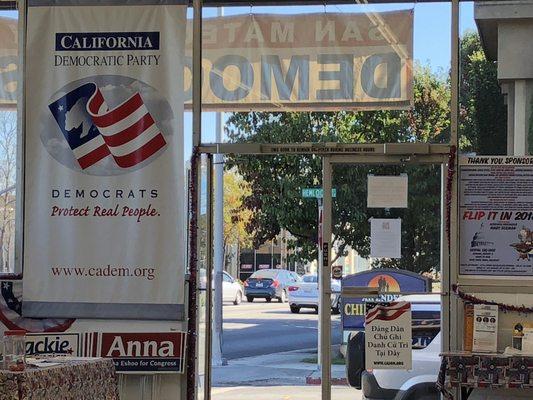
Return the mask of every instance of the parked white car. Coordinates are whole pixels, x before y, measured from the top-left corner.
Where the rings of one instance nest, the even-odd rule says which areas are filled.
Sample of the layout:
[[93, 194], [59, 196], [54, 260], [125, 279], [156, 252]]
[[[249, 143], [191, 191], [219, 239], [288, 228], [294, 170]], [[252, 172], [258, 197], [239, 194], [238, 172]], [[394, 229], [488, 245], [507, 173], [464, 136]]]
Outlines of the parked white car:
[[[317, 275], [310, 274], [302, 276], [302, 281], [295, 283], [288, 287], [288, 300], [291, 312], [294, 313], [299, 313], [300, 309], [305, 308], [310, 308], [318, 311], [319, 298], [318, 277]], [[331, 286], [332, 290], [331, 303], [332, 311], [335, 315], [339, 313], [339, 303], [341, 288], [341, 283], [337, 280], [332, 280]]]
[[439, 320], [434, 317], [440, 317], [440, 295], [427, 294], [429, 295], [412, 295], [399, 297], [396, 301], [407, 301], [411, 303], [413, 319], [413, 339], [412, 370], [384, 369], [375, 369], [371, 371], [364, 370], [365, 358], [364, 360], [365, 342], [364, 331], [358, 332], [352, 332], [348, 343], [346, 368], [348, 380], [351, 386], [362, 389], [363, 400], [440, 400], [440, 395], [435, 387], [441, 362], [440, 354], [441, 350], [441, 337]]
[[226, 272], [223, 272], [223, 301], [228, 301], [233, 302], [234, 305], [238, 305], [242, 302], [243, 296], [243, 289], [242, 285]]
[[[243, 288], [241, 284], [230, 275], [224, 271], [222, 284], [223, 300], [225, 302], [233, 302], [234, 305], [238, 305], [242, 302], [243, 296]], [[206, 270], [202, 268], [199, 271], [199, 282], [200, 288], [205, 290], [207, 285]]]
[[428, 346], [423, 349], [413, 351], [412, 360], [412, 370], [393, 370], [377, 369], [370, 372], [365, 370], [362, 375], [362, 383], [363, 399], [368, 400], [385, 400], [389, 399], [400, 400], [438, 400], [440, 396], [436, 388], [436, 384], [441, 363], [441, 359], [439, 355], [441, 351], [441, 333], [439, 333]]

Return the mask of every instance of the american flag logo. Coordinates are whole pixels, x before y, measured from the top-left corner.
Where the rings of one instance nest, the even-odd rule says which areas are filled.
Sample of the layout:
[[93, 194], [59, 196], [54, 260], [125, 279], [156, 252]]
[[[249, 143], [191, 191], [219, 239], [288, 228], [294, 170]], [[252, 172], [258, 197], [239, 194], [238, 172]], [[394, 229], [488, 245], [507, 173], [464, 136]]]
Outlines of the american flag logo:
[[398, 318], [403, 314], [411, 310], [411, 304], [407, 302], [393, 302], [385, 305], [383, 304], [378, 304], [371, 308], [367, 313], [365, 319], [365, 323], [368, 324], [375, 320], [389, 321], [394, 320]]
[[81, 168], [86, 169], [107, 157], [112, 157], [115, 163], [121, 168], [130, 168], [148, 159], [160, 150], [165, 147], [166, 143], [165, 139], [152, 116], [145, 105], [140, 93], [136, 93], [121, 104], [110, 110], [101, 91], [95, 83], [86, 83], [71, 91], [48, 106]]
[[56, 319], [34, 318], [26, 318], [21, 315], [22, 305], [22, 281], [0, 281], [0, 321], [7, 329], [16, 330], [22, 330], [35, 333], [46, 332], [65, 332], [73, 323], [74, 319]]

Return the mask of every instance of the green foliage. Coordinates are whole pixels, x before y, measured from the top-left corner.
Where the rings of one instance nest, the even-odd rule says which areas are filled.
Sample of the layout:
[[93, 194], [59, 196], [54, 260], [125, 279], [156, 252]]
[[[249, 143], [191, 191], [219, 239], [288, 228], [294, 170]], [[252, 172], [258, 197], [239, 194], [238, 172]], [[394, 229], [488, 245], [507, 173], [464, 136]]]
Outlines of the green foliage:
[[[333, 211], [333, 232], [338, 255], [342, 255], [348, 245], [364, 257], [369, 256], [369, 218], [386, 216], [403, 218], [403, 260], [388, 260], [385, 265], [421, 271], [439, 268], [440, 186], [440, 168], [419, 166], [367, 167], [340, 166], [335, 169], [333, 185], [338, 189]], [[304, 113], [263, 112], [237, 113], [230, 118], [227, 134], [231, 142], [282, 143], [309, 142], [375, 143], [392, 142], [442, 142], [449, 132], [449, 92], [444, 84], [427, 69], [418, 69], [415, 81], [415, 108], [411, 111], [399, 111]], [[253, 235], [255, 247], [273, 238], [282, 228], [286, 228], [294, 238], [288, 245], [299, 250], [299, 259], [308, 260], [316, 258], [318, 214], [316, 200], [301, 198], [301, 188], [320, 187], [322, 170], [321, 158], [313, 156], [276, 155], [272, 156], [234, 156], [227, 159], [227, 166], [238, 170], [243, 179], [250, 184], [251, 193], [244, 198], [243, 206], [252, 211], [247, 230]], [[367, 174], [397, 174], [406, 171], [410, 177], [410, 201], [418, 205], [407, 210], [396, 210], [386, 214], [384, 210], [366, 209], [366, 186]]]
[[[333, 223], [334, 245], [341, 256], [349, 245], [363, 257], [369, 257], [370, 237], [369, 218], [402, 218], [402, 260], [378, 260], [380, 266], [395, 267], [420, 272], [438, 270], [440, 253], [441, 193], [441, 166], [402, 165], [392, 166], [340, 166], [335, 166], [333, 182], [338, 194], [333, 204]], [[438, 143], [448, 142], [450, 130], [450, 91], [448, 82], [435, 75], [427, 68], [419, 68], [415, 71], [414, 88], [414, 109], [405, 111], [341, 112], [311, 112], [307, 113], [267, 112], [234, 113], [227, 124], [227, 133], [231, 143], [283, 143], [316, 142], [365, 143], [423, 142]], [[249, 183], [250, 193], [243, 198], [242, 206], [251, 212], [246, 228], [256, 246], [275, 237], [283, 227], [294, 236], [288, 246], [299, 251], [296, 256], [301, 260], [316, 259], [318, 214], [316, 200], [301, 198], [301, 188], [321, 186], [322, 174], [321, 158], [313, 156], [276, 155], [272, 156], [232, 156], [227, 159], [227, 168], [236, 168], [245, 181]], [[464, 150], [485, 154], [505, 154], [506, 111], [496, 78], [496, 66], [484, 58], [477, 34], [467, 34], [461, 45], [461, 131], [465, 138], [461, 143]], [[366, 207], [366, 190], [367, 174], [395, 175], [406, 172], [409, 177], [409, 208], [392, 210], [370, 209]]]
[[497, 64], [487, 60], [483, 51], [478, 34], [474, 32], [464, 34], [460, 48], [460, 69], [461, 73], [460, 102], [460, 132], [462, 136], [462, 150], [475, 152], [481, 155], [501, 155], [506, 154], [507, 110], [501, 90], [497, 80]]

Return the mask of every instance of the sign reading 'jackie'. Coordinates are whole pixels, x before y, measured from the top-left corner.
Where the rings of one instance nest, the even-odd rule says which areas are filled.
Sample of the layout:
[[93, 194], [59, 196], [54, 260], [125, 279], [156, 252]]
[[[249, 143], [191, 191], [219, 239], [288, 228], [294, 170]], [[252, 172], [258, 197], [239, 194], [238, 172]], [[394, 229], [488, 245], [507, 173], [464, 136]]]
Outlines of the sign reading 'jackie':
[[86, 7], [59, 1], [56, 6], [30, 6], [28, 12], [26, 86], [28, 95], [26, 99], [27, 114], [25, 143], [24, 266], [25, 276], [23, 313], [25, 317], [90, 318], [179, 319], [183, 317], [184, 208], [183, 203], [183, 140], [182, 135], [183, 83], [172, 71], [183, 69], [185, 38], [185, 6], [161, 5], [161, 1], [137, 7], [104, 5]]

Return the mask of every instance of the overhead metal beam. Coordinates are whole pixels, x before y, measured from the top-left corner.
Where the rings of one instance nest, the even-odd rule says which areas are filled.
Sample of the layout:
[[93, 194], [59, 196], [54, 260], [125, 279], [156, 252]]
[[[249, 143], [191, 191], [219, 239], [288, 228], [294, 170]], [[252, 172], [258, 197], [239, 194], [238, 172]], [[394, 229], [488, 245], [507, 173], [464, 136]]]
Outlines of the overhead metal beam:
[[[246, 0], [207, 0], [203, 2], [206, 7], [237, 6], [276, 6], [305, 5], [333, 5], [348, 4], [355, 5], [357, 0], [336, 0], [330, 1], [326, 0], [322, 1], [318, 0], [276, 0], [278, 1], [270, 0], [260, 0], [256, 1]], [[395, 3], [399, 4], [404, 3], [408, 4], [419, 3], [449, 3], [453, 0], [364, 0], [364, 3], [373, 4], [390, 4]], [[459, 0], [464, 2], [473, 0]], [[516, 1], [514, 0], [502, 0], [505, 1]], [[362, 0], [359, 2], [363, 3]]]
[[[323, 5], [354, 4], [354, 0], [335, 0], [331, 1], [325, 0], [322, 1], [318, 0], [264, 0], [255, 1], [249, 0], [206, 0], [203, 5], [207, 7], [248, 6], [279, 6], [302, 5]], [[398, 4], [405, 3], [417, 3], [421, 4], [426, 3], [449, 3], [453, 0], [366, 0], [366, 3], [371, 4], [390, 4], [394, 3]], [[0, 10], [8, 10], [17, 9], [17, 0], [0, 0]], [[188, 0], [189, 4], [192, 6], [194, 0]], [[473, 0], [458, 0], [462, 2], [471, 1]], [[502, 1], [517, 1], [515, 0], [499, 0]]]
[[199, 152], [206, 154], [305, 154], [328, 155], [348, 155], [353, 154], [369, 156], [388, 155], [405, 156], [428, 155], [449, 155], [450, 150], [450, 146], [445, 144], [413, 143], [396, 143], [374, 144], [344, 143], [336, 143], [332, 142], [324, 143], [314, 143], [307, 142], [303, 143], [281, 144], [235, 143], [218, 143], [204, 144], [199, 147]]

